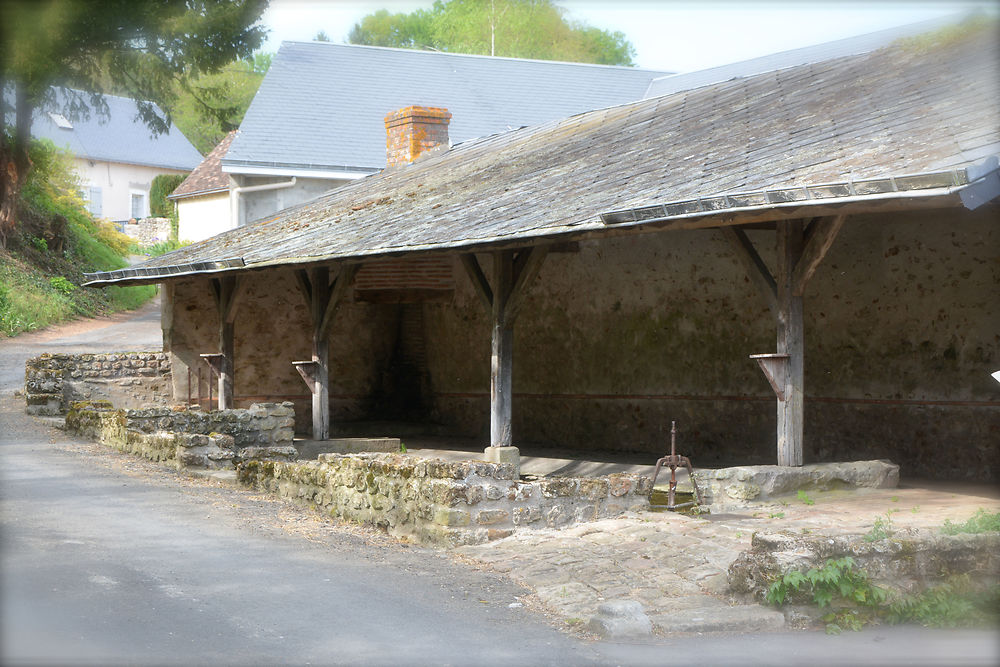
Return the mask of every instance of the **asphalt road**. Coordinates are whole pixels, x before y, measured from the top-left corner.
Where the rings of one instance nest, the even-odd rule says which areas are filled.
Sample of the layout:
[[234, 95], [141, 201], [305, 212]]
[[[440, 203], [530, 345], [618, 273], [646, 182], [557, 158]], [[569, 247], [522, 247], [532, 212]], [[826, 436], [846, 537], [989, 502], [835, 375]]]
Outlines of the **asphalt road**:
[[556, 630], [558, 622], [532, 610], [530, 592], [506, 579], [456, 562], [443, 552], [405, 545], [355, 527], [338, 527], [304, 510], [242, 490], [184, 478], [175, 472], [69, 436], [23, 413], [23, 400], [12, 395], [23, 384], [23, 360], [45, 351], [85, 352], [156, 348], [159, 344], [158, 314], [151, 307], [111, 323], [86, 323], [0, 342], [0, 660], [1, 664], [290, 664], [413, 665], [758, 664], [997, 664], [999, 656], [993, 632], [931, 632], [918, 628], [894, 628], [834, 637], [805, 633], [732, 637], [692, 637], [634, 643], [594, 642]]

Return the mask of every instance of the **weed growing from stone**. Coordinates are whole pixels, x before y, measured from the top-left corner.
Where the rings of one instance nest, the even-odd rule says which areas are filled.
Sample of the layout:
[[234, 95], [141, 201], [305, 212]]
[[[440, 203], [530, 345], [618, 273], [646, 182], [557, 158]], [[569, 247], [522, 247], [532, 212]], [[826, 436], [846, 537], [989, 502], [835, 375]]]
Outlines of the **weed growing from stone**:
[[784, 512], [774, 512], [769, 515], [769, 518], [773, 518], [782, 519], [786, 516]]
[[810, 506], [815, 504], [815, 502], [805, 491], [801, 489], [797, 491], [797, 496], [798, 500], [805, 504]]
[[865, 541], [871, 543], [883, 540], [892, 536], [895, 531], [891, 516], [892, 510], [886, 512], [884, 519], [882, 516], [876, 518], [870, 531], [864, 537]]
[[975, 627], [995, 627], [1000, 621], [1000, 586], [995, 584], [985, 590], [976, 588], [968, 574], [954, 575], [944, 582], [917, 594], [899, 595], [890, 600], [887, 591], [871, 583], [866, 573], [856, 567], [853, 558], [829, 559], [820, 568], [812, 568], [805, 572], [789, 571], [772, 583], [766, 595], [767, 602], [781, 607], [792, 595], [804, 596], [820, 608], [833, 607], [831, 612], [822, 617], [828, 634], [839, 634], [845, 630], [858, 631], [866, 625], [883, 620], [891, 624], [914, 623], [938, 628]]
[[791, 593], [802, 591], [808, 594], [814, 603], [821, 608], [828, 606], [835, 599], [870, 606], [877, 606], [886, 600], [886, 591], [871, 584], [866, 573], [856, 568], [853, 558], [848, 556], [840, 559], [829, 559], [819, 568], [810, 568], [807, 572], [792, 571], [785, 574], [771, 585], [766, 596], [768, 602], [780, 606]]
[[928, 589], [916, 595], [902, 597], [890, 604], [886, 616], [888, 621], [893, 624], [915, 622], [930, 627], [948, 628], [984, 626], [995, 626], [1000, 618], [1000, 586], [994, 586], [987, 591], [976, 590], [967, 574], [952, 576], [943, 583]]
[[1000, 532], [1000, 512], [994, 513], [988, 513], [983, 508], [979, 508], [973, 516], [965, 522], [958, 524], [952, 523], [950, 519], [946, 519], [941, 531], [945, 534], [950, 535], [954, 535], [962, 533], [976, 534], [986, 532]]

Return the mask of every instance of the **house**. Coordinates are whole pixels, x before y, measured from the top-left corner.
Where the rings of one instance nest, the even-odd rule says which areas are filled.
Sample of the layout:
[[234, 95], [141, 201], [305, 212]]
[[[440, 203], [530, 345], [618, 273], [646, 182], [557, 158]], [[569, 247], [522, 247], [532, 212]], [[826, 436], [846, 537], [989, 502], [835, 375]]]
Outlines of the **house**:
[[119, 222], [150, 216], [150, 189], [153, 178], [160, 174], [185, 174], [200, 163], [201, 155], [179, 130], [171, 125], [167, 133], [155, 136], [141, 120], [136, 103], [131, 99], [109, 95], [102, 96], [109, 113], [105, 116], [92, 109], [83, 116], [70, 114], [67, 110], [74, 95], [89, 100], [89, 93], [54, 88], [53, 100], [46, 107], [36, 110], [31, 127], [32, 137], [50, 139], [57, 147], [68, 149], [74, 156], [73, 162], [82, 183], [84, 198], [92, 215]]
[[234, 129], [223, 139], [167, 198], [176, 204], [178, 217], [178, 239], [188, 241], [199, 241], [231, 228], [229, 222], [231, 218], [230, 187], [230, 177], [221, 169], [221, 158], [225, 155], [237, 133]]
[[[228, 151], [221, 158], [221, 170], [232, 177], [234, 214], [240, 225], [319, 195], [332, 188], [380, 171], [385, 165], [385, 138], [381, 120], [388, 112], [407, 105], [432, 103], [448, 107], [456, 116], [449, 135], [457, 142], [561, 118], [575, 113], [641, 98], [653, 78], [668, 73], [635, 68], [494, 57], [315, 42], [283, 42]], [[180, 223], [190, 239], [203, 238], [220, 225], [191, 210], [178, 199]], [[224, 223], [235, 228], [237, 221], [232, 218]]]
[[[223, 405], [259, 400], [294, 400], [301, 432], [340, 433], [355, 421], [420, 420], [431, 433], [481, 438], [493, 456], [525, 443], [662, 456], [671, 420], [677, 420], [680, 444], [697, 466], [886, 458], [901, 464], [903, 475], [996, 481], [1000, 476], [1000, 393], [990, 374], [1000, 366], [1000, 315], [996, 287], [1000, 280], [1000, 92], [994, 23], [870, 52], [724, 81], [424, 151], [413, 163], [397, 165], [266, 218], [128, 269], [92, 275], [91, 285], [163, 283], [163, 341], [173, 363], [175, 399], [184, 402], [186, 371], [203, 363], [200, 354], [215, 353]], [[385, 117], [390, 147], [405, 133], [440, 136], [451, 115], [440, 108], [407, 108]]]

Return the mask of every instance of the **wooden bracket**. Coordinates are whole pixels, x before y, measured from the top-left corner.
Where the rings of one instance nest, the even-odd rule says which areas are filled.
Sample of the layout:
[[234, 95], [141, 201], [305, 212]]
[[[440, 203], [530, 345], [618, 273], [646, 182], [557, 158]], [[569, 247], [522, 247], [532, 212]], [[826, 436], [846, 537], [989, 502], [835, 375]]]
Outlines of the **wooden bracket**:
[[789, 362], [789, 355], [785, 354], [756, 354], [749, 357], [755, 359], [758, 363], [779, 400], [784, 402], [785, 398], [785, 387]]
[[220, 353], [211, 353], [209, 354], [201, 354], [200, 356], [212, 370], [216, 377], [222, 374], [223, 366], [225, 360], [225, 355]]
[[460, 254], [460, 259], [471, 281], [476, 292], [488, 311], [492, 310], [493, 298], [494, 298], [492, 289], [477, 259], [475, 254], [471, 253]]
[[317, 380], [316, 376], [319, 369], [319, 363], [310, 359], [309, 361], [293, 361], [292, 363], [308, 387], [311, 393], [315, 393], [317, 385]]

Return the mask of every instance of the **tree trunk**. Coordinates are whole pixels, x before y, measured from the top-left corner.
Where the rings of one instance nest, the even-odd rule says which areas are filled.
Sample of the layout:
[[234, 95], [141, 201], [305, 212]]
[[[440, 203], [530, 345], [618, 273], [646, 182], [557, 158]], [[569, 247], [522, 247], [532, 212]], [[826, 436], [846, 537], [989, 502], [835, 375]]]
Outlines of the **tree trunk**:
[[2, 180], [0, 187], [0, 248], [6, 248], [8, 238], [16, 223], [20, 192], [25, 182], [31, 166], [28, 151], [32, 110], [32, 106], [23, 85], [18, 83], [15, 87], [15, 135], [12, 141], [8, 141], [6, 133], [0, 134], [0, 165]]

